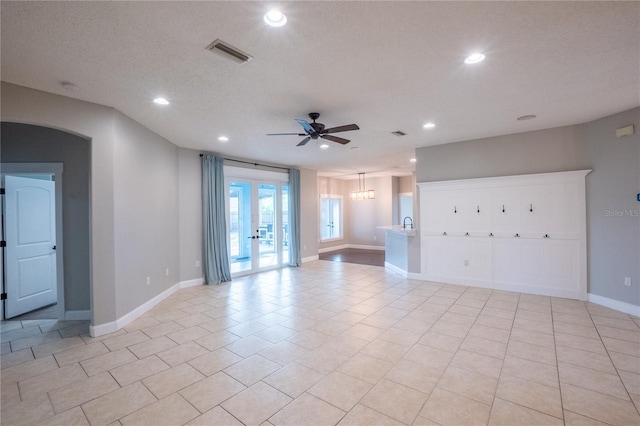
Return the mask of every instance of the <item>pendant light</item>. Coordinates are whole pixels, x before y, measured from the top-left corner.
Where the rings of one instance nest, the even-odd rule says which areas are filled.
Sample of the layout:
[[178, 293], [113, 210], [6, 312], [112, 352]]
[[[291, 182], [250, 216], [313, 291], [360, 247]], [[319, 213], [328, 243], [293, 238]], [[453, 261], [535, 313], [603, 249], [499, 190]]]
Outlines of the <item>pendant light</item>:
[[351, 200], [358, 200], [375, 199], [375, 189], [366, 189], [365, 180], [365, 173], [358, 173], [358, 191], [351, 191]]

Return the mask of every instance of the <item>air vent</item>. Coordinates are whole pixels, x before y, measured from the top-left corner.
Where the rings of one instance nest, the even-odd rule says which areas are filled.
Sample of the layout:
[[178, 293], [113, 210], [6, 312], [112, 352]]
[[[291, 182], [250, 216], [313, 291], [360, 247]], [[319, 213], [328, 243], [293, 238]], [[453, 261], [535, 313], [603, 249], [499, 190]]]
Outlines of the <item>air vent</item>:
[[213, 52], [232, 60], [240, 64], [245, 63], [251, 60], [252, 56], [249, 55], [221, 40], [217, 39], [207, 46], [206, 49]]
[[399, 136], [404, 136], [407, 134], [403, 132], [398, 130], [398, 131], [391, 132], [392, 134], [401, 137]]

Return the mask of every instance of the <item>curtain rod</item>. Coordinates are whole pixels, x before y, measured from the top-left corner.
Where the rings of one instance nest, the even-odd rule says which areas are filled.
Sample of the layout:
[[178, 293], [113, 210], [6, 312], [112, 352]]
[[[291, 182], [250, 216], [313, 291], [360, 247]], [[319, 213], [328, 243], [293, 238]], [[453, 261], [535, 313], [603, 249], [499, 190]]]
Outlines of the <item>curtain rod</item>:
[[[285, 170], [289, 171], [290, 169], [289, 168], [276, 166], [269, 165], [258, 163], [251, 162], [240, 160], [223, 157], [223, 160], [230, 161], [247, 164], [255, 166], [267, 167], [272, 168], [278, 169]], [[200, 158], [204, 156], [204, 154], [199, 154]]]

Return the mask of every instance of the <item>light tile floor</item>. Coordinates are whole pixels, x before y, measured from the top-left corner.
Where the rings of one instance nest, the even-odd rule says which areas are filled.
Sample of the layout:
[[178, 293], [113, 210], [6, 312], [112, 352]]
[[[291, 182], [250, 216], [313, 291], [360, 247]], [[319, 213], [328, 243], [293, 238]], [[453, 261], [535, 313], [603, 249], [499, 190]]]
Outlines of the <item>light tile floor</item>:
[[640, 425], [640, 319], [599, 306], [579, 301], [460, 286], [408, 280], [379, 267], [316, 260], [298, 268], [261, 273], [218, 286], [198, 286], [179, 291], [121, 331], [96, 338], [89, 338], [87, 322], [26, 321], [2, 322], [2, 425], [33, 424], [90, 425], [434, 425], [490, 424], [495, 425], [579, 425], [583, 424]]

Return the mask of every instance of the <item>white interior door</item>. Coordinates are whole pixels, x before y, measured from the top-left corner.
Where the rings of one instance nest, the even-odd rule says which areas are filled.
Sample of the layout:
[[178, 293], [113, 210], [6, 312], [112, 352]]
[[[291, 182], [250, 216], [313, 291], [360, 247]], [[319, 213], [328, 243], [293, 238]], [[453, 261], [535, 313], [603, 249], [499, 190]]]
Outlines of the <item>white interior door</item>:
[[5, 317], [10, 318], [57, 302], [56, 255], [55, 182], [44, 180], [12, 176], [5, 176], [5, 195], [6, 285]]

